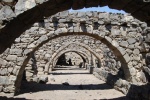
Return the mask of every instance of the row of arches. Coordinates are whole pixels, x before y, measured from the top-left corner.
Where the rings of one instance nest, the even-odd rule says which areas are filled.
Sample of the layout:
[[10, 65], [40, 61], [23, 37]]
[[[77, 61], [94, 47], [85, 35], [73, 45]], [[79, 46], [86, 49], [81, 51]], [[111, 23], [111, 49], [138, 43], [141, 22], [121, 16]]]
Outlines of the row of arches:
[[[11, 85], [15, 83], [14, 91], [12, 92], [18, 91], [19, 89], [24, 69], [25, 69], [26, 65], [28, 62], [33, 53], [41, 47], [41, 46], [49, 41], [58, 37], [72, 35], [85, 35], [90, 36], [100, 41], [106, 45], [108, 46], [108, 47], [120, 61], [123, 66], [122, 67], [124, 71], [126, 80], [134, 84], [137, 83], [136, 77], [137, 75], [138, 74], [132, 75], [133, 70], [134, 71], [139, 72], [139, 74], [143, 76], [142, 77], [146, 77], [142, 69], [141, 71], [141, 67], [145, 65], [144, 58], [141, 57], [140, 50], [140, 46], [139, 39], [137, 39], [143, 36], [139, 33], [143, 31], [142, 29], [139, 29], [141, 24], [135, 25], [133, 22], [136, 20], [128, 20], [128, 22], [125, 22], [132, 26], [125, 25], [124, 27], [124, 23], [119, 24], [119, 25], [115, 23], [116, 22], [121, 21], [121, 19], [117, 20], [114, 18], [111, 19], [109, 25], [106, 21], [106, 23], [96, 23], [93, 19], [93, 12], [91, 12], [92, 16], [92, 18], [90, 15], [82, 14], [84, 15], [79, 17], [80, 13], [74, 14], [74, 18], [80, 19], [80, 21], [76, 20], [72, 22], [67, 22], [67, 20], [63, 22], [55, 21], [50, 21], [53, 19], [60, 19], [60, 17], [61, 13], [50, 18], [45, 20], [45, 21], [47, 25], [48, 23], [47, 28], [39, 27], [36, 22], [36, 24], [34, 24], [32, 28], [26, 31], [25, 33], [15, 40], [15, 42], [10, 49], [8, 49], [2, 54], [1, 55], [2, 60], [7, 63], [9, 63], [6, 65], [13, 69], [3, 75], [1, 75], [1, 79], [2, 78], [7, 76], [9, 81], [13, 81]], [[104, 15], [108, 15], [110, 14], [102, 13], [98, 13], [96, 14], [100, 16]], [[122, 18], [127, 19], [123, 15], [113, 15], [117, 17], [122, 16]], [[137, 80], [142, 83], [146, 83], [147, 81], [141, 79], [142, 80]], [[84, 19], [83, 16], [88, 16], [91, 20]], [[62, 12], [69, 15], [66, 16], [70, 16], [73, 15], [67, 12]], [[16, 77], [16, 80], [12, 80], [10, 76]], [[92, 52], [95, 50], [91, 49], [91, 51], [88, 47], [84, 47], [87, 49]], [[1, 69], [3, 70], [7, 69], [4, 64], [1, 66], [5, 66]], [[16, 52], [15, 51], [14, 49], [20, 50], [20, 53]], [[3, 88], [7, 88], [6, 84], [3, 84]], [[84, 46], [82, 44], [78, 43], [76, 43], [82, 46]], [[63, 15], [61, 19], [65, 19]], [[88, 23], [88, 21], [92, 22], [93, 23]], [[131, 34], [135, 34], [137, 36], [135, 36]], [[56, 61], [56, 57], [53, 62]], [[97, 54], [92, 53], [96, 56]], [[99, 17], [101, 18], [99, 20], [104, 18]], [[136, 39], [135, 38], [135, 37], [139, 37]], [[5, 27], [7, 28], [9, 25]], [[5, 28], [1, 31], [5, 30]], [[114, 23], [113, 20], [115, 20], [115, 21]], [[10, 92], [9, 88], [8, 91]], [[137, 61], [140, 60], [140, 62]], [[104, 20], [105, 22], [105, 17]], [[134, 62], [135, 64], [132, 63]]]

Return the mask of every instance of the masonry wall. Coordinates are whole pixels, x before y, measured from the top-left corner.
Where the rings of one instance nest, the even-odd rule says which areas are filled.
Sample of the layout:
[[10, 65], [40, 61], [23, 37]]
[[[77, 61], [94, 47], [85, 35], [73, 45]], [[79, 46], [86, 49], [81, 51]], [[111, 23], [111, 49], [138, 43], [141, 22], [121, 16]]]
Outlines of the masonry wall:
[[149, 47], [148, 43], [149, 39], [147, 38], [149, 33], [149, 28], [147, 28], [146, 24], [136, 19], [129, 15], [115, 14], [102, 13], [96, 12], [89, 12], [83, 13], [79, 12], [73, 13], [69, 13], [67, 10], [66, 12], [62, 12], [55, 15], [47, 19], [45, 19], [43, 24], [39, 23], [35, 23], [32, 28], [28, 30], [18, 38], [14, 41], [16, 42], [2, 54], [0, 55], [1, 59], [1, 66], [0, 79], [1, 91], [7, 93], [13, 93], [19, 90], [18, 84], [15, 84], [21, 82], [17, 80], [20, 80], [25, 67], [32, 53], [36, 51], [40, 47], [47, 42], [52, 39], [64, 35], [70, 35], [74, 34], [81, 35], [88, 35], [93, 37], [99, 40], [110, 48], [116, 57], [120, 59], [123, 64], [123, 69], [125, 73], [130, 75], [125, 76], [128, 81], [134, 84], [144, 84], [148, 83], [149, 73]]

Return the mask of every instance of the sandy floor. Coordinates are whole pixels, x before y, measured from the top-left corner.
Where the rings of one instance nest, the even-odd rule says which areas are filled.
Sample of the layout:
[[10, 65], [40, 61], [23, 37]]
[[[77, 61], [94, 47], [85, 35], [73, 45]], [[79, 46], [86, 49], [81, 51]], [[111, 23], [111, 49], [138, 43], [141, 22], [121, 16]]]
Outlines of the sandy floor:
[[15, 98], [35, 99], [40, 100], [38, 99], [47, 100], [127, 100], [122, 93], [115, 90], [104, 82], [98, 79], [94, 76], [93, 75], [88, 73], [88, 71], [84, 69], [80, 69], [74, 66], [75, 67], [71, 67], [57, 68], [57, 70], [53, 71], [53, 73], [49, 75], [49, 82], [46, 84], [28, 83], [24, 83], [22, 84], [21, 95], [20, 93], [17, 97], [16, 95]]

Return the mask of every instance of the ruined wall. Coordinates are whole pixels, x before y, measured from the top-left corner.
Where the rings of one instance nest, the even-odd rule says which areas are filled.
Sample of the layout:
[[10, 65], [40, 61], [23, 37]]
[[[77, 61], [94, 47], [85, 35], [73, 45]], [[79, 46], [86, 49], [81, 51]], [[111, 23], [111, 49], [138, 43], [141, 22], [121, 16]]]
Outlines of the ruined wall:
[[22, 75], [26, 65], [29, 59], [36, 50], [44, 44], [48, 42], [48, 41], [61, 36], [74, 35], [87, 35], [92, 37], [100, 41], [108, 46], [109, 48], [121, 63], [123, 63], [122, 65], [123, 70], [126, 74], [126, 79], [130, 82], [134, 84], [143, 84], [147, 83], [147, 78], [144, 71], [143, 67], [147, 68], [149, 71], [149, 67], [145, 64], [145, 58], [146, 57], [142, 56], [143, 51], [144, 53], [149, 52], [149, 46], [141, 41], [145, 39], [142, 34], [143, 32], [146, 36], [147, 34], [147, 28], [145, 25], [145, 23], [141, 22], [129, 15], [115, 14], [104, 13], [96, 12], [80, 12], [70, 13], [66, 11], [57, 14], [49, 18], [44, 20], [44, 22], [36, 23], [28, 30], [18, 38], [14, 41], [16, 42], [2, 54], [0, 55], [1, 61], [0, 83], [2, 92], [14, 93], [14, 92], [19, 90], [20, 79], [21, 80], [22, 79]]
[[[81, 9], [85, 7], [96, 7], [100, 6], [100, 7], [104, 6], [108, 6], [113, 9], [123, 10], [127, 12], [132, 14], [135, 17], [143, 21], [147, 21], [147, 23], [149, 23], [148, 19], [149, 6], [148, 2], [144, 2], [143, 0], [133, 1], [135, 2], [127, 1], [120, 0], [114, 1], [109, 2], [111, 1], [96, 0], [95, 2], [91, 0], [79, 1], [75, 1], [69, 0], [72, 2], [68, 2], [64, 0], [55, 1], [51, 1], [51, 2], [47, 0], [1, 0], [0, 5], [0, 12], [2, 13], [0, 17], [0, 24], [1, 28], [5, 26], [8, 22], [4, 22], [7, 21], [9, 21], [20, 14], [28, 10], [34, 8], [32, 7], [39, 6], [41, 4], [43, 4], [45, 7], [39, 7], [39, 11], [40, 10], [44, 12], [45, 12], [47, 11], [43, 11], [43, 9], [47, 10], [48, 8], [46, 9], [46, 3], [49, 4], [50, 2], [50, 7], [49, 12], [52, 12], [51, 9], [57, 7], [58, 9], [62, 9], [56, 6], [58, 5], [59, 6], [62, 2], [62, 7], [64, 3], [70, 5], [70, 7], [66, 7], [68, 8], [66, 9], [65, 7], [64, 6], [62, 10], [67, 9], [66, 10], [68, 9], [72, 7], [74, 10], [79, 9]], [[58, 11], [54, 12], [57, 13]], [[46, 2], [45, 4], [43, 3]], [[47, 12], [48, 13], [48, 10]]]

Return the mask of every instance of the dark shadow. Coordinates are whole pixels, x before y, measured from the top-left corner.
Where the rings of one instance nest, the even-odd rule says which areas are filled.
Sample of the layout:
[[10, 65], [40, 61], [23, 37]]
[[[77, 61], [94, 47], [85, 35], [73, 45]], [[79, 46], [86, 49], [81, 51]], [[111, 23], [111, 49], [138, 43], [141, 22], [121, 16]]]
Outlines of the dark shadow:
[[44, 20], [40, 20], [39, 23], [38, 21], [39, 27], [45, 28], [45, 24]]
[[34, 53], [33, 52], [31, 60], [32, 62], [32, 70], [34, 71], [34, 75], [36, 75], [38, 71], [37, 70], [37, 61]]
[[57, 64], [57, 66], [53, 68], [53, 71], [60, 70], [87, 70], [83, 68], [81, 68], [78, 66], [76, 66], [76, 68], [73, 66], [58, 66]]
[[57, 68], [58, 69], [54, 68], [53, 71], [60, 70], [85, 70], [87, 69], [79, 68], [67, 68], [69, 69], [65, 68], [67, 69]]
[[40, 84], [32, 82], [22, 82], [22, 87], [20, 93], [21, 94], [32, 92], [33, 94], [33, 92], [46, 91], [61, 90], [101, 90], [112, 89], [112, 87], [106, 84], [107, 83], [101, 84], [94, 84], [80, 85], [75, 85], [67, 84], [69, 85], [59, 84]]
[[134, 85], [132, 84], [127, 94], [127, 96], [131, 98], [131, 100], [150, 100], [150, 83], [148, 83], [148, 84], [140, 86]]
[[59, 58], [56, 64], [57, 65], [61, 65], [62, 66], [63, 65], [68, 66], [67, 60], [65, 54], [62, 54]]
[[[123, 97], [121, 97], [109, 99], [98, 99], [101, 100], [132, 100], [130, 99], [125, 96]], [[95, 100], [97, 100], [96, 98]]]
[[50, 73], [53, 75], [66, 75], [79, 74], [91, 74], [89, 73]]
[[[54, 69], [57, 68], [55, 69], [60, 68], [69, 68], [67, 67], [69, 66], [61, 66], [57, 67], [58, 66], [54, 67]], [[71, 66], [69, 67], [70, 68], [71, 68]]]
[[21, 98], [10, 98], [3, 96], [4, 97], [0, 97], [0, 100], [27, 100], [29, 99]]

